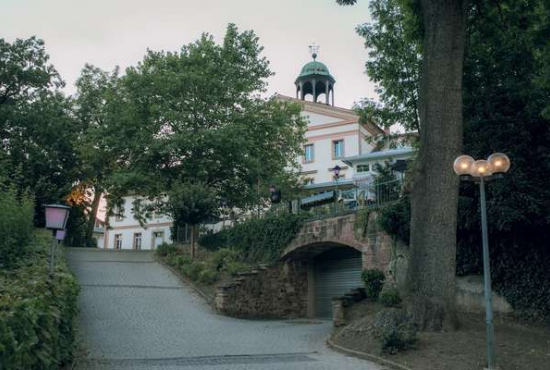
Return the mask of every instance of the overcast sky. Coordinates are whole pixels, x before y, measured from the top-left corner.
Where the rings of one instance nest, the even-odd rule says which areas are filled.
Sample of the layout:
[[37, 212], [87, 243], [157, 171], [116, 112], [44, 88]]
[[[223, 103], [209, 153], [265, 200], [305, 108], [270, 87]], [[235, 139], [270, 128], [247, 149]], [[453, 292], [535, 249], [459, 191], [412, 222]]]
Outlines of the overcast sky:
[[319, 60], [325, 63], [337, 81], [335, 88], [335, 105], [350, 108], [354, 102], [364, 97], [375, 98], [374, 86], [364, 72], [364, 64], [367, 58], [362, 39], [355, 33], [355, 27], [370, 20], [367, 0], [359, 1], [358, 5], [351, 7], [339, 7], [334, 0], [80, 0], [0, 0], [0, 37], [10, 42], [17, 38], [25, 38], [35, 35], [43, 39], [52, 62], [67, 83], [66, 92], [74, 93], [74, 83], [85, 63], [90, 63], [101, 68], [109, 70], [118, 65], [124, 68], [141, 60], [146, 49], [174, 51], [198, 38], [203, 31], [213, 34], [220, 41], [228, 23], [235, 23], [241, 30], [250, 29], [255, 31], [276, 75], [269, 79], [269, 92], [295, 96], [294, 81], [303, 65], [311, 59], [307, 46], [314, 42], [321, 46]]

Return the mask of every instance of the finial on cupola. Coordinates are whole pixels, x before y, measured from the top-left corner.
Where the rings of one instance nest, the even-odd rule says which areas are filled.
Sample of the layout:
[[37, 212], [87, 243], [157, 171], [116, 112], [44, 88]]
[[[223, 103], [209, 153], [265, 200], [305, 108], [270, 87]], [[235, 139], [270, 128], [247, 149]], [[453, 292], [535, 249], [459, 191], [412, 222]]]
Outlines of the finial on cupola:
[[309, 46], [310, 53], [313, 59], [316, 60], [320, 47], [320, 46], [313, 43], [313, 44]]

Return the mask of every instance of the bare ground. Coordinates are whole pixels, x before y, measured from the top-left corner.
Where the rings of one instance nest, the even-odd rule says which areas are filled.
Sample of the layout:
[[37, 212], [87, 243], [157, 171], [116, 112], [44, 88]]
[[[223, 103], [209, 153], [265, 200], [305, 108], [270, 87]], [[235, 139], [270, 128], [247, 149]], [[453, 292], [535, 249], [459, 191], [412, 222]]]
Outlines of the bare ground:
[[[484, 314], [460, 313], [461, 328], [455, 331], [447, 331], [435, 333], [423, 332], [419, 333], [419, 339], [414, 348], [395, 355], [381, 354], [379, 342], [371, 336], [366, 329], [376, 313], [382, 308], [379, 304], [365, 303], [356, 304], [353, 308], [351, 314], [352, 320], [348, 325], [333, 332], [332, 341], [342, 347], [375, 355], [409, 367], [415, 370], [471, 370], [484, 369], [486, 362], [486, 339]], [[501, 370], [550, 370], [550, 327], [546, 325], [521, 322], [507, 316], [500, 316], [495, 319], [496, 352], [497, 364]]]

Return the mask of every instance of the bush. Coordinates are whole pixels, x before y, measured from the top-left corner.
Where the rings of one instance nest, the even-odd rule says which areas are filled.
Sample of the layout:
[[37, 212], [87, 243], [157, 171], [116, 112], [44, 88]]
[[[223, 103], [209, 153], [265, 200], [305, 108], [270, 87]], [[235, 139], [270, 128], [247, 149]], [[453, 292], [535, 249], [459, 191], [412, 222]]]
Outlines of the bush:
[[250, 266], [245, 263], [237, 261], [232, 261], [228, 263], [225, 266], [224, 270], [229, 274], [232, 276], [236, 276], [240, 273], [245, 272], [249, 270]]
[[182, 253], [182, 250], [175, 245], [174, 244], [162, 243], [162, 244], [158, 246], [155, 253], [159, 256], [162, 257], [166, 257], [170, 255], [177, 255]]
[[217, 251], [213, 253], [210, 259], [209, 263], [218, 271], [224, 270], [227, 264], [231, 263], [237, 260], [238, 256], [236, 252], [232, 250], [224, 248]]
[[208, 249], [229, 248], [237, 252], [243, 261], [256, 263], [267, 263], [272, 262], [278, 259], [284, 249], [291, 241], [299, 230], [304, 219], [304, 215], [284, 214], [271, 214], [262, 219], [249, 219], [244, 222], [236, 224], [232, 227], [213, 234], [206, 235], [199, 239], [199, 244]]
[[181, 266], [180, 271], [190, 279], [194, 281], [198, 280], [199, 276], [201, 272], [206, 266], [204, 262], [193, 261], [191, 263]]
[[380, 302], [386, 307], [395, 307], [399, 306], [402, 301], [399, 292], [396, 288], [392, 287], [385, 289], [381, 292], [380, 298]]
[[50, 235], [45, 232], [45, 237], [37, 237], [28, 250], [24, 264], [13, 270], [0, 272], [0, 369], [35, 369], [56, 370], [72, 360], [75, 337], [73, 327], [73, 322], [77, 313], [77, 298], [79, 290], [76, 280], [69, 271], [63, 258], [59, 259], [53, 281], [49, 277], [48, 263]]
[[181, 255], [172, 256], [174, 257], [174, 265], [179, 268], [181, 269], [184, 266], [191, 264], [193, 261], [189, 256]]
[[373, 335], [381, 341], [381, 349], [383, 353], [394, 354], [402, 350], [410, 348], [417, 340], [417, 333], [418, 331], [416, 325], [412, 322], [412, 318], [403, 310], [391, 308], [380, 311], [375, 317], [373, 327]]
[[198, 275], [198, 281], [205, 284], [212, 284], [218, 280], [219, 278], [219, 272], [216, 270], [212, 268], [205, 268], [199, 272]]
[[378, 223], [382, 229], [384, 231], [390, 235], [399, 239], [407, 244], [409, 243], [410, 235], [410, 222], [411, 212], [410, 199], [407, 195], [401, 198], [396, 202], [381, 207], [377, 219]]
[[385, 275], [381, 270], [375, 269], [370, 269], [362, 271], [362, 279], [365, 284], [367, 299], [370, 299], [374, 301], [378, 300], [378, 298], [383, 287], [385, 279]]
[[34, 202], [30, 197], [24, 196], [18, 198], [15, 192], [10, 190], [0, 192], [0, 269], [4, 268], [8, 269], [15, 268], [18, 261], [26, 255], [29, 244], [32, 238], [33, 232]]
[[224, 231], [219, 232], [206, 234], [200, 237], [198, 241], [198, 244], [205, 249], [211, 251], [215, 251], [219, 249], [227, 247], [227, 239], [226, 237], [228, 233]]

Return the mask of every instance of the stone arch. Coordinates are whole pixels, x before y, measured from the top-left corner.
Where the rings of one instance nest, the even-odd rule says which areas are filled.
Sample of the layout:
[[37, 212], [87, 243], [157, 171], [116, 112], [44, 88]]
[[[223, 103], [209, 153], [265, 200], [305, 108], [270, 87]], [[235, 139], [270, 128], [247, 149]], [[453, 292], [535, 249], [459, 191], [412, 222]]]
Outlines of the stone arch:
[[286, 260], [290, 259], [297, 260], [307, 260], [312, 259], [326, 251], [336, 248], [351, 248], [361, 253], [365, 253], [365, 246], [362, 244], [355, 241], [346, 241], [335, 239], [327, 238], [322, 240], [312, 241], [304, 243], [291, 243], [282, 253], [281, 259]]

